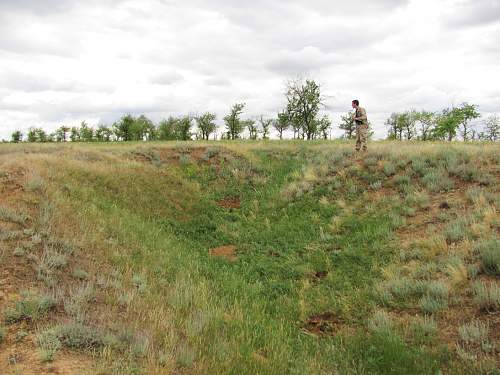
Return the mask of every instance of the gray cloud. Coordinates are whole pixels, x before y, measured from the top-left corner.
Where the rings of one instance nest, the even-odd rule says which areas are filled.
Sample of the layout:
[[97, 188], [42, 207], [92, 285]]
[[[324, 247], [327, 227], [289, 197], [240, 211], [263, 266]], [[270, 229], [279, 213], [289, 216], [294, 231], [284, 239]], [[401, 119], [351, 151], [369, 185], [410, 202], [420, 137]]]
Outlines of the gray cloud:
[[500, 2], [497, 0], [468, 0], [467, 2], [460, 4], [445, 18], [447, 25], [454, 28], [459, 27], [463, 27], [484, 26], [493, 23], [500, 23]]
[[274, 115], [284, 104], [283, 92], [285, 79], [298, 75], [306, 75], [320, 82], [325, 96], [325, 113], [330, 113], [336, 124], [341, 113], [348, 112], [351, 98], [359, 98], [368, 110], [377, 134], [385, 134], [384, 117], [391, 112], [411, 108], [436, 110], [452, 104], [467, 101], [479, 104], [480, 108], [496, 113], [500, 104], [500, 93], [492, 88], [492, 78], [500, 75], [498, 64], [500, 38], [498, 2], [493, 0], [433, 2], [429, 0], [356, 0], [352, 2], [289, 0], [259, 0], [246, 4], [232, 0], [195, 0], [188, 2], [176, 0], [92, 0], [81, 2], [66, 0], [3, 0], [0, 5], [0, 138], [5, 137], [14, 129], [39, 124], [49, 127], [62, 123], [75, 124], [84, 119], [111, 123], [124, 113], [144, 113], [157, 120], [170, 114], [210, 111], [216, 112], [220, 121], [234, 102], [246, 101], [245, 116]]

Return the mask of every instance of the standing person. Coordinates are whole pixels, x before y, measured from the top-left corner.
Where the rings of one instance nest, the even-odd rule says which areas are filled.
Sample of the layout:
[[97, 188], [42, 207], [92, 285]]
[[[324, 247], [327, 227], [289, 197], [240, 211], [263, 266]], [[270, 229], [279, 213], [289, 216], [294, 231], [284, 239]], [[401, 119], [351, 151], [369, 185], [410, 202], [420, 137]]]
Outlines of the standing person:
[[352, 116], [356, 124], [356, 151], [367, 151], [368, 122], [366, 113], [365, 109], [359, 106], [359, 100], [352, 100], [352, 108], [355, 109], [355, 114]]

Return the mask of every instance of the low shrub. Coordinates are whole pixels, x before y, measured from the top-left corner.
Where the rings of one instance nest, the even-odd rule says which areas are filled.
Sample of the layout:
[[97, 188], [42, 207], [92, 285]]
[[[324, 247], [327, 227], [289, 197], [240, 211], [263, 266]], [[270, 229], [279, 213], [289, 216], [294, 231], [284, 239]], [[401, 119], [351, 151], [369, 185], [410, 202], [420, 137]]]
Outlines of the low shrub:
[[500, 287], [498, 287], [496, 283], [492, 283], [489, 285], [480, 281], [475, 283], [473, 291], [474, 291], [474, 300], [475, 304], [479, 306], [480, 309], [491, 312], [500, 310]]
[[422, 181], [425, 187], [432, 192], [438, 192], [447, 191], [451, 190], [454, 186], [453, 181], [448, 177], [448, 173], [442, 169], [431, 169], [422, 177]]
[[500, 275], [500, 239], [493, 238], [495, 239], [484, 240], [480, 242], [476, 245], [475, 249], [479, 254], [481, 261], [482, 270], [487, 274], [492, 275]]
[[448, 308], [448, 301], [444, 299], [434, 297], [430, 295], [426, 295], [420, 299], [419, 303], [421, 310], [425, 313], [427, 313], [432, 314], [445, 309]]
[[4, 206], [0, 206], [0, 220], [2, 220], [19, 224], [23, 224], [28, 220], [28, 216], [23, 214], [19, 214], [9, 208]]
[[38, 320], [47, 314], [49, 310], [55, 306], [55, 300], [51, 297], [45, 295], [41, 296], [30, 294], [26, 294], [24, 298], [16, 303], [14, 308], [7, 309], [5, 313], [5, 321], [7, 324], [11, 324], [25, 320], [34, 321]]
[[368, 322], [368, 326], [369, 330], [375, 333], [382, 334], [390, 334], [393, 329], [393, 323], [388, 314], [382, 310], [378, 310]]
[[449, 223], [446, 227], [444, 231], [445, 236], [447, 240], [452, 243], [458, 242], [462, 240], [466, 237], [466, 229], [469, 221], [465, 218], [461, 217]]
[[463, 325], [459, 327], [458, 331], [460, 339], [463, 343], [468, 344], [482, 344], [488, 341], [489, 326], [485, 323], [478, 321], [473, 321]]
[[410, 326], [410, 329], [413, 337], [416, 342], [422, 344], [428, 343], [432, 341], [436, 335], [438, 331], [438, 326], [436, 322], [433, 318], [428, 316], [420, 317], [413, 320]]
[[396, 171], [396, 169], [395, 165], [389, 162], [387, 163], [385, 163], [383, 169], [384, 174], [389, 177], [390, 176], [394, 175]]

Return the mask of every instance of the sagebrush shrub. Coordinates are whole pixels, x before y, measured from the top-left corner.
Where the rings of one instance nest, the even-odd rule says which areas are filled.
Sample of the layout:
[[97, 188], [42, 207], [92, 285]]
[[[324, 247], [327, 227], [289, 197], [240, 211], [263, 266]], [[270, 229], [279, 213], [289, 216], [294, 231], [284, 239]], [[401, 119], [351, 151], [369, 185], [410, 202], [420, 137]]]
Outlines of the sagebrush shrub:
[[481, 261], [483, 271], [488, 274], [493, 275], [500, 275], [500, 239], [493, 238], [495, 239], [484, 240], [480, 242], [476, 245], [475, 250], [479, 253]]
[[500, 288], [496, 283], [492, 283], [489, 285], [483, 282], [479, 281], [474, 284], [474, 301], [482, 310], [491, 311], [496, 311], [500, 310]]
[[482, 344], [488, 340], [489, 327], [487, 323], [484, 323], [480, 321], [473, 321], [463, 325], [459, 327], [458, 331], [461, 341], [467, 344]]

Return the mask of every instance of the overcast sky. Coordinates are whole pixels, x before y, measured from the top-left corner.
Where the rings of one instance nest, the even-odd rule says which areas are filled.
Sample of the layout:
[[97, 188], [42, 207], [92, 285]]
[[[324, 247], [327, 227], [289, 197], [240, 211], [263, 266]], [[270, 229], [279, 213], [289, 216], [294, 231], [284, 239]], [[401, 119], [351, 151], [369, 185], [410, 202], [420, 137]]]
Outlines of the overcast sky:
[[340, 113], [348, 112], [352, 98], [358, 98], [367, 111], [378, 137], [385, 136], [384, 120], [391, 112], [414, 108], [434, 111], [466, 101], [477, 104], [484, 115], [500, 112], [500, 0], [358, 0], [352, 1], [320, 0], [255, 0], [251, 2], [234, 0], [85, 0], [0, 0], [0, 138], [8, 138], [16, 128], [25, 132], [30, 126], [41, 126], [50, 131], [63, 124], [77, 125], [84, 120], [91, 124], [111, 123], [125, 113], [144, 114], [157, 121], [166, 116], [214, 111], [221, 120], [234, 102], [247, 102], [244, 117], [273, 116], [284, 104], [285, 81], [298, 75], [314, 78], [321, 86], [326, 106], [323, 112], [329, 113], [336, 127]]

